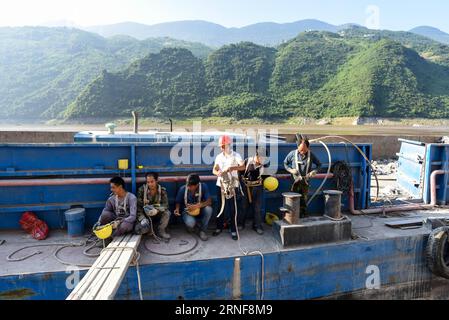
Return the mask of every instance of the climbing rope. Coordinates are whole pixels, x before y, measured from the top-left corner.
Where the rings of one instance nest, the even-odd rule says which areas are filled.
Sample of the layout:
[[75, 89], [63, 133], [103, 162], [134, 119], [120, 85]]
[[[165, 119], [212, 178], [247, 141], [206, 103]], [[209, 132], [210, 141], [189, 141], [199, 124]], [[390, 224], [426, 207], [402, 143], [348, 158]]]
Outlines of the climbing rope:
[[331, 153], [328, 147], [324, 142], [320, 141], [319, 141], [324, 147], [326, 149], [328, 156], [328, 169], [327, 174], [325, 178], [319, 187], [308, 201], [307, 204], [308, 207], [312, 202], [316, 196], [317, 196], [324, 186], [328, 179], [329, 174], [331, 173], [332, 163], [332, 158]]
[[[173, 253], [163, 253], [155, 251], [148, 246], [147, 243], [149, 239], [148, 239], [144, 242], [144, 246], [146, 250], [153, 254], [159, 255], [162, 256], [174, 256], [186, 254], [194, 250], [198, 246], [199, 242], [197, 238], [195, 237], [191, 237], [193, 238], [195, 242], [193, 246], [193, 247], [181, 252]], [[185, 245], [189, 244], [189, 242], [183, 239], [179, 245]]]
[[[16, 250], [7, 256], [6, 260], [10, 262], [18, 262], [26, 260], [32, 257], [44, 253], [41, 251], [36, 251], [27, 255], [17, 258], [13, 258], [13, 256], [22, 251], [30, 248], [51, 247], [60, 247], [53, 254], [54, 258], [59, 262], [64, 265], [75, 266], [83, 268], [89, 267], [93, 266], [91, 265], [71, 263], [65, 261], [61, 259], [58, 255], [63, 249], [71, 247], [79, 247], [88, 246], [88, 240], [77, 243], [72, 242], [68, 243], [52, 243], [40, 244], [25, 246]], [[99, 253], [95, 255], [87, 253], [96, 246], [98, 242], [94, 242], [83, 251], [83, 255], [84, 254], [89, 257], [96, 257], [100, 255]]]
[[134, 254], [134, 259], [133, 263], [136, 265], [136, 270], [138, 285], [139, 294], [140, 300], [144, 300], [143, 298], [143, 294], [141, 285], [141, 281], [140, 268], [139, 261], [141, 256], [137, 249], [135, 248], [124, 246], [116, 246], [114, 247], [107, 247], [102, 249], [101, 254], [105, 251], [114, 251], [120, 249], [132, 250]]
[[237, 204], [237, 200], [235, 196], [234, 198], [234, 207], [236, 212], [235, 213], [235, 224], [237, 236], [237, 239], [239, 247], [244, 256], [255, 255], [257, 255], [256, 254], [261, 256], [261, 291], [260, 300], [264, 300], [264, 294], [265, 288], [264, 284], [265, 278], [264, 261], [264, 257], [263, 253], [259, 250], [257, 250], [249, 252], [249, 251], [242, 248], [241, 245], [240, 238], [240, 234], [237, 225], [238, 225], [237, 220], [238, 213]]
[[321, 140], [332, 139], [330, 138], [336, 139], [340, 139], [349, 143], [359, 152], [368, 164], [370, 167], [375, 178], [376, 182], [377, 191], [375, 201], [377, 201], [379, 197], [380, 187], [378, 177], [375, 169], [372, 163], [363, 151], [354, 143], [348, 139], [340, 136], [324, 136], [326, 137], [322, 137], [309, 141], [313, 142]]

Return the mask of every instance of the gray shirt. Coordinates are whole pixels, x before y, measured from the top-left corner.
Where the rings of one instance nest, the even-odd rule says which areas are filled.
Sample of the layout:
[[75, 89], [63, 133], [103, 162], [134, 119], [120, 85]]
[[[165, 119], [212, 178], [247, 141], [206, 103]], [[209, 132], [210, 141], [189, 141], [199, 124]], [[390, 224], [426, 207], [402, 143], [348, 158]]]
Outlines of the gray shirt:
[[124, 199], [119, 199], [116, 195], [112, 196], [107, 200], [105, 208], [103, 209], [103, 213], [109, 213], [116, 217], [116, 219], [119, 218], [128, 223], [134, 223], [136, 219], [137, 211], [137, 199], [135, 195], [129, 192], [128, 192]]

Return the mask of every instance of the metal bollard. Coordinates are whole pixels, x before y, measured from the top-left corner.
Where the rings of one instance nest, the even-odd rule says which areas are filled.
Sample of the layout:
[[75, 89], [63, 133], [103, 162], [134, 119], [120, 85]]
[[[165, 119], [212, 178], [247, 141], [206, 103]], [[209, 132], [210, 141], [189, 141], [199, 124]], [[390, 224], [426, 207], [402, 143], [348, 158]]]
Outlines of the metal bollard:
[[333, 219], [341, 219], [342, 215], [341, 214], [341, 199], [343, 192], [335, 190], [325, 190], [327, 191], [323, 191], [323, 192], [325, 196], [325, 210], [324, 215], [329, 217]]
[[301, 194], [289, 192], [287, 193], [283, 193], [283, 208], [281, 208], [281, 211], [285, 212], [284, 220], [290, 224], [292, 225], [297, 224], [299, 224], [300, 212], [300, 208]]

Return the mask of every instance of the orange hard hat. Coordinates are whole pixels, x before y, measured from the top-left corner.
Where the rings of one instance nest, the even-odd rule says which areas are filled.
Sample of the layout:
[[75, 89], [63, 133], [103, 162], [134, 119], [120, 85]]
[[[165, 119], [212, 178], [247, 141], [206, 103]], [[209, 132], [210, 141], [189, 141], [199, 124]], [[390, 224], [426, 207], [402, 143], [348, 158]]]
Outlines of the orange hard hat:
[[219, 138], [219, 146], [229, 145], [233, 142], [232, 141], [231, 137], [227, 135], [224, 135]]

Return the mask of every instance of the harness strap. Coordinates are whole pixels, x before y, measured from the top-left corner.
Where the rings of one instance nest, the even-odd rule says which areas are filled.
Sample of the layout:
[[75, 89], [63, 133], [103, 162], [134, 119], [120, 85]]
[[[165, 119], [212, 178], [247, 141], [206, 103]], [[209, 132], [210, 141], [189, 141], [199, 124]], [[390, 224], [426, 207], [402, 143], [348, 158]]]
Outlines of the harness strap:
[[[295, 154], [295, 163], [296, 169], [301, 176], [301, 173], [299, 165], [299, 151], [296, 151]], [[309, 150], [307, 158], [306, 170], [306, 174], [308, 174], [310, 168], [311, 160], [311, 153]]]
[[[128, 192], [127, 192], [124, 199], [123, 206], [125, 214], [126, 216], [127, 210], [127, 202], [129, 194]], [[119, 202], [117, 194], [115, 197], [115, 205], [117, 212], [119, 209]]]
[[[146, 183], [144, 186], [144, 205], [148, 205], [149, 204], [148, 195], [148, 186]], [[157, 194], [156, 204], [160, 204], [161, 200], [162, 193], [162, 189], [161, 185], [158, 185], [158, 189]]]
[[[188, 192], [187, 183], [185, 187], [184, 200], [185, 205], [187, 208], [188, 202]], [[200, 181], [199, 188], [198, 203], [200, 203], [202, 198], [202, 184]]]

